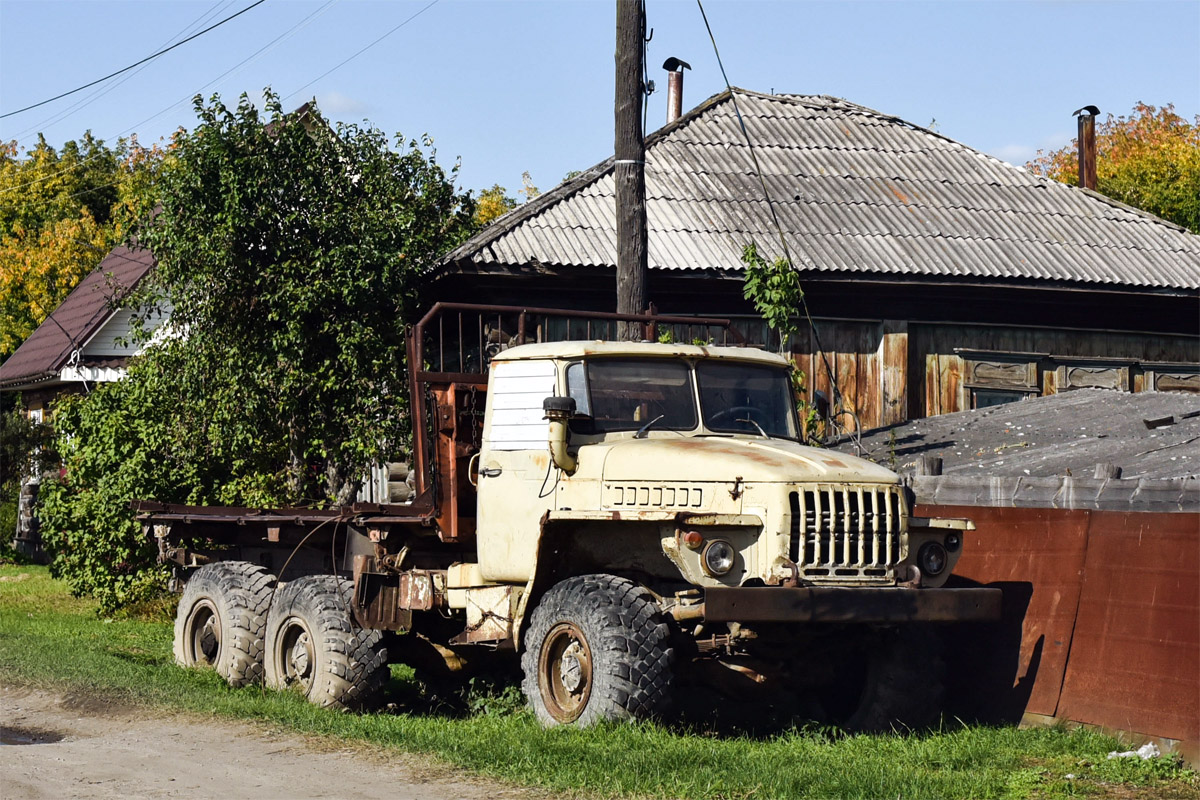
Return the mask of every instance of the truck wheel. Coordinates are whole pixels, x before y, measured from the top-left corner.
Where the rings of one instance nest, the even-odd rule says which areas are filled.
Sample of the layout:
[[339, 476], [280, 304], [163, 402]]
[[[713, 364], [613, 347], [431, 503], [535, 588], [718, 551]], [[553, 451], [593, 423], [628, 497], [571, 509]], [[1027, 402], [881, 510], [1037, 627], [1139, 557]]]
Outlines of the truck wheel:
[[547, 727], [569, 724], [585, 727], [599, 721], [649, 717], [662, 714], [669, 705], [674, 654], [670, 644], [670, 626], [648, 591], [629, 580], [599, 574], [568, 578], [546, 592], [532, 614], [522, 657], [523, 691], [541, 723]]
[[265, 682], [269, 688], [297, 690], [315, 705], [346, 710], [372, 708], [380, 702], [384, 686], [389, 676], [387, 653], [380, 631], [354, 628], [350, 614], [352, 582], [332, 575], [305, 576], [281, 586], [268, 614], [265, 637]]
[[942, 657], [940, 640], [932, 629], [924, 626], [909, 626], [885, 631], [880, 638], [873, 637], [870, 652], [867, 656], [866, 672], [857, 706], [841, 725], [845, 730], [857, 732], [885, 732], [902, 729], [922, 729], [936, 722], [943, 710], [945, 665]]
[[263, 674], [263, 635], [269, 602], [276, 578], [261, 566], [239, 561], [227, 561], [206, 565], [197, 570], [188, 581], [180, 599], [175, 623], [174, 654], [176, 663], [184, 667], [211, 666], [232, 686], [239, 687], [260, 682]]

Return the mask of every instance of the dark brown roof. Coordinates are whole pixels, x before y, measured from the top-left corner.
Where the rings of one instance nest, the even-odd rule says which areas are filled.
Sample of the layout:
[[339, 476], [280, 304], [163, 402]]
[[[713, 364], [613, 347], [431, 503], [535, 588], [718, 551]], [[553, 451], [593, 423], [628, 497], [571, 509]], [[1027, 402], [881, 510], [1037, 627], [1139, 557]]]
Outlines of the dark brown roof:
[[73, 351], [82, 347], [113, 314], [117, 303], [125, 297], [148, 272], [155, 262], [151, 253], [147, 249], [118, 246], [111, 251], [96, 269], [83, 280], [58, 307], [0, 367], [0, 389], [34, 383], [54, 377], [68, 361]]

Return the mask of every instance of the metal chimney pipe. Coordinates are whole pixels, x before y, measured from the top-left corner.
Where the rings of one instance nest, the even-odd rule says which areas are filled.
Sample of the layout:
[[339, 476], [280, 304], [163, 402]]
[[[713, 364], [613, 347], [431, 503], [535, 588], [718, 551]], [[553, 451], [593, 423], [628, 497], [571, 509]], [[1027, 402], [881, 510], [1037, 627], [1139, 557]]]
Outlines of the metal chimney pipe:
[[683, 69], [690, 69], [690, 65], [674, 57], [670, 57], [663, 64], [663, 69], [668, 70], [667, 116], [666, 120], [668, 124], [679, 118], [682, 114], [683, 88]]
[[1078, 185], [1094, 191], [1097, 189], [1097, 163], [1095, 133], [1095, 116], [1099, 114], [1099, 108], [1093, 105], [1089, 105], [1075, 111], [1074, 115], [1078, 117]]

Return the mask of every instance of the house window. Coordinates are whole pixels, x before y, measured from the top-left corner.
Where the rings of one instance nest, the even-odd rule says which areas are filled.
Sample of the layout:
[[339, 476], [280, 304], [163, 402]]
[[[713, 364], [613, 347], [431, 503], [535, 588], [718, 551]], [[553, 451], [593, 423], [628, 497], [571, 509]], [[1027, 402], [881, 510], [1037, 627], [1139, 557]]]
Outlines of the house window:
[[31, 422], [39, 424], [44, 421], [44, 411], [41, 407], [33, 409], [29, 409], [28, 413], [28, 417]]
[[1019, 401], [1034, 395], [1027, 392], [1002, 390], [998, 389], [972, 388], [971, 393], [971, 409], [981, 409]]
[[1043, 353], [974, 350], [957, 347], [954, 352], [964, 360], [965, 368], [961, 407], [974, 409], [990, 407], [1041, 395], [1041, 389], [1039, 364], [1049, 356]]

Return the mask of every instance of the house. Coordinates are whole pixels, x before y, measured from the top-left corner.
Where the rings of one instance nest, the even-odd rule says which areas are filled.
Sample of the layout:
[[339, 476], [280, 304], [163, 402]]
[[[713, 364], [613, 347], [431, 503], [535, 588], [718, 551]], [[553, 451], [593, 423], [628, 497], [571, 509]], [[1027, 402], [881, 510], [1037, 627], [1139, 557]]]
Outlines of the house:
[[0, 367], [0, 392], [21, 392], [27, 414], [39, 421], [47, 416], [55, 398], [62, 394], [86, 391], [92, 384], [121, 379], [126, 360], [138, 349], [131, 337], [133, 310], [118, 307], [155, 264], [149, 250], [119, 246], [111, 251], [94, 271], [90, 273]]
[[[742, 297], [742, 247], [752, 241], [769, 260], [781, 256], [780, 228], [801, 279], [815, 328], [807, 328], [789, 344], [813, 391], [837, 398], [840, 409], [865, 429], [1083, 387], [1200, 392], [1200, 236], [1096, 193], [1044, 179], [904, 120], [830, 96], [768, 95], [737, 89], [717, 94], [645, 139], [650, 299], [661, 313], [734, 317], [751, 340], [769, 341], [753, 309]], [[616, 250], [614, 168], [611, 157], [505, 216], [454, 250], [430, 277], [431, 299], [611, 310], [614, 306]], [[753, 158], [739, 123], [739, 113], [753, 147]]]

